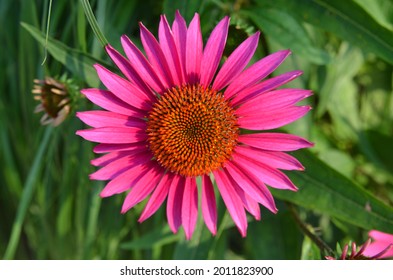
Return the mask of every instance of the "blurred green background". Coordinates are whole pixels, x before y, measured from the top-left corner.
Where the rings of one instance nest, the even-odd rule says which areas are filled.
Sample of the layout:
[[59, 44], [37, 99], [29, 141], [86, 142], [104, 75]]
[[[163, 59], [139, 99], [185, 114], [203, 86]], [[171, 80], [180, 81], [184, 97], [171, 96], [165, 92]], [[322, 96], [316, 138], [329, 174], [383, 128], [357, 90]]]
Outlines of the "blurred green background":
[[286, 127], [286, 131], [308, 138], [316, 144], [311, 150], [292, 153], [306, 166], [306, 171], [287, 173], [299, 188], [297, 193], [273, 190], [279, 211], [275, 216], [262, 208], [262, 221], [255, 221], [250, 217], [247, 238], [242, 238], [231, 221], [220, 198], [218, 234], [213, 238], [200, 218], [192, 241], [186, 241], [182, 230], [174, 236], [167, 225], [164, 208], [141, 225], [137, 221], [144, 202], [124, 215], [119, 214], [124, 195], [101, 199], [98, 195], [105, 182], [90, 181], [88, 175], [96, 169], [89, 164], [95, 156], [92, 151], [93, 144], [83, 140], [74, 133], [84, 125], [75, 117], [75, 111], [89, 109], [93, 106], [83, 99], [73, 106], [73, 111], [64, 123], [55, 128], [40, 125], [41, 114], [33, 114], [37, 103], [31, 93], [34, 78], [67, 76], [76, 88], [99, 86], [99, 81], [91, 64], [98, 62], [113, 66], [91, 29], [79, 0], [53, 0], [50, 17], [46, 60], [44, 64], [46, 28], [50, 1], [2, 0], [0, 4], [0, 37], [2, 48], [0, 55], [0, 183], [0, 257], [15, 259], [321, 259], [326, 254], [307, 238], [295, 221], [294, 214], [314, 233], [335, 250], [337, 243], [342, 245], [351, 240], [360, 244], [366, 241], [368, 230], [375, 229], [393, 234], [393, 0], [335, 0], [217, 1], [147, 0], [89, 1], [103, 33], [111, 45], [120, 50], [120, 36], [125, 33], [139, 46], [139, 20], [156, 35], [160, 14], [165, 13], [171, 23], [178, 8], [189, 24], [195, 12], [200, 14], [204, 42], [218, 20], [230, 14], [231, 22], [225, 56], [250, 34], [260, 29], [262, 35], [254, 61], [280, 49], [292, 49], [292, 54], [273, 75], [298, 69], [305, 73], [287, 86], [312, 89], [315, 95], [307, 101], [315, 108], [304, 118]]

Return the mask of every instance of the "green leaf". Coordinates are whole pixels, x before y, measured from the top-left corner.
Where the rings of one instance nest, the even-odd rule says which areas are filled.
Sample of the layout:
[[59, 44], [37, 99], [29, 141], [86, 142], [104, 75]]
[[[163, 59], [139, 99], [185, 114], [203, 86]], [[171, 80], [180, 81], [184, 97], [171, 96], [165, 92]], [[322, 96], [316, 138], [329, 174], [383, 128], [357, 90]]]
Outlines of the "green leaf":
[[247, 236], [245, 242], [252, 259], [275, 259], [280, 260], [299, 259], [301, 248], [302, 233], [299, 230], [298, 226], [288, 211], [286, 211], [284, 203], [280, 203], [283, 205], [276, 205], [281, 210], [276, 215], [268, 213], [265, 214], [263, 209], [262, 212], [262, 217], [261, 221], [254, 221], [250, 223]]
[[393, 233], [393, 208], [386, 205], [372, 195], [321, 161], [309, 151], [299, 151], [295, 155], [306, 168], [304, 172], [290, 172], [289, 176], [299, 188], [298, 192], [294, 192], [279, 190], [271, 190], [275, 196], [306, 208], [314, 210], [320, 213], [326, 214], [362, 228], [368, 230], [374, 229], [386, 232]]
[[[87, 84], [92, 87], [99, 87], [99, 80], [97, 76], [96, 72], [92, 66], [96, 63], [105, 64], [101, 61], [92, 57], [87, 54], [80, 52], [65, 45], [59, 41], [55, 40], [51, 38], [48, 38], [47, 49], [50, 54], [58, 61], [64, 65], [67, 69], [80, 79], [86, 81]], [[46, 42], [44, 34], [39, 30], [33, 26], [22, 22], [21, 24], [41, 45], [45, 47]]]
[[372, 52], [389, 62], [393, 64], [393, 32], [382, 26], [377, 22], [365, 11], [357, 4], [352, 1], [332, 0], [278, 0], [269, 2], [275, 7], [289, 12], [294, 16], [315, 26], [331, 32], [343, 39], [357, 45], [366, 51]]
[[312, 42], [308, 34], [304, 28], [296, 19], [292, 17], [290, 13], [284, 12], [280, 10], [272, 8], [265, 8], [261, 9], [255, 9], [252, 11], [244, 12], [245, 15], [249, 16], [262, 32], [268, 35], [270, 39], [276, 41], [285, 48], [289, 48], [299, 55], [304, 57], [315, 64], [326, 64], [330, 62], [330, 57], [328, 53], [323, 50], [314, 47]]

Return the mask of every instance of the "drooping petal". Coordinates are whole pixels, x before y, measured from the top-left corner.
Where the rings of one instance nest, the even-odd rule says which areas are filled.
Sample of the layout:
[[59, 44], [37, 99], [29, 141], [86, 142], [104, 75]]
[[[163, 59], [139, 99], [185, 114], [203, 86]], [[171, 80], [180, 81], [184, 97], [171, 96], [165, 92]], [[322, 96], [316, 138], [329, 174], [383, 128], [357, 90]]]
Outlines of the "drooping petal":
[[107, 111], [98, 111], [100, 110], [95, 111], [77, 112], [76, 116], [80, 119], [86, 124], [94, 128], [113, 126], [124, 127], [137, 127], [142, 129], [146, 129], [146, 121], [139, 118], [136, 118], [121, 114], [111, 112]]
[[263, 111], [271, 111], [294, 105], [298, 102], [312, 95], [312, 93], [310, 90], [296, 89], [281, 89], [267, 92], [266, 92], [251, 100], [245, 102], [235, 111], [239, 115], [251, 115], [258, 112]]
[[119, 175], [108, 183], [101, 192], [100, 195], [102, 197], [108, 197], [117, 194], [121, 193], [132, 188], [136, 182], [142, 178], [145, 173], [153, 167], [156, 163], [150, 161], [144, 164], [134, 165], [130, 168]]
[[269, 55], [263, 58], [257, 62], [252, 65], [244, 71], [235, 79], [230, 83], [224, 94], [227, 99], [231, 97], [241, 91], [253, 85], [266, 77], [276, 69], [286, 58], [291, 52], [288, 50], [282, 50]]
[[174, 81], [169, 67], [167, 61], [161, 48], [159, 44], [155, 38], [147, 28], [140, 22], [140, 32], [141, 40], [145, 50], [147, 56], [151, 64], [155, 70], [159, 72], [161, 77], [165, 80], [166, 84], [170, 87], [175, 86]]
[[295, 191], [298, 189], [296, 187], [284, 173], [263, 163], [255, 161], [251, 158], [246, 157], [235, 152], [232, 155], [235, 163], [239, 166], [244, 170], [248, 170], [248, 172], [252, 173], [263, 181], [267, 184], [274, 188], [283, 189], [287, 189]]
[[144, 80], [155, 92], [159, 93], [163, 93], [169, 86], [162, 77], [159, 76], [147, 60], [139, 49], [135, 45], [127, 36], [123, 35], [121, 38], [122, 45], [127, 57], [132, 65], [134, 65], [136, 70], [139, 74]]
[[202, 32], [201, 34], [199, 15], [196, 13], [188, 28], [187, 32], [186, 55], [186, 64], [187, 82], [193, 84], [199, 81], [201, 61], [203, 49]]
[[312, 147], [313, 143], [310, 142], [305, 139], [298, 136], [293, 135], [284, 133], [276, 133], [259, 133], [251, 134], [239, 135], [238, 140], [239, 142], [258, 148], [266, 150], [275, 151], [292, 151], [304, 148]]
[[157, 186], [141, 214], [141, 215], [138, 221], [142, 222], [150, 217], [157, 211], [164, 201], [168, 194], [170, 185], [173, 178], [173, 177], [172, 173], [168, 173], [163, 175], [163, 177]]
[[207, 42], [203, 52], [203, 57], [201, 63], [201, 69], [200, 84], [204, 86], [209, 86], [213, 78], [221, 59], [222, 55], [226, 42], [228, 32], [229, 22], [229, 17], [224, 17], [217, 25], [212, 32]]
[[238, 120], [238, 125], [242, 128], [253, 130], [263, 130], [274, 129], [291, 123], [304, 116], [307, 112], [311, 110], [311, 106], [294, 106], [292, 107], [288, 107], [284, 109], [264, 111], [249, 115], [241, 115]]
[[[256, 201], [249, 195], [238, 185], [236, 181], [234, 181], [231, 177], [235, 190], [239, 196], [242, 201], [245, 208], [251, 215], [253, 215], [256, 220], [260, 220], [261, 219], [260, 208], [258, 202]], [[227, 178], [230, 178], [229, 174]]]
[[111, 180], [115, 178], [126, 170], [130, 170], [135, 167], [147, 163], [151, 158], [151, 154], [147, 152], [142, 152], [137, 153], [127, 154], [111, 162], [105, 166], [91, 174], [90, 175], [90, 179], [95, 180]]
[[228, 58], [218, 73], [214, 81], [212, 88], [218, 91], [222, 89], [226, 86], [237, 77], [240, 72], [244, 69], [252, 57], [257, 47], [260, 33], [256, 32], [255, 34], [251, 36], [238, 46]]
[[102, 66], [97, 64], [95, 66], [98, 75], [103, 84], [114, 94], [120, 99], [125, 102], [138, 109], [145, 110], [149, 110], [151, 107], [151, 103], [145, 93], [144, 93], [137, 87], [126, 80], [111, 72]]
[[202, 212], [205, 224], [213, 235], [215, 235], [217, 231], [217, 214], [216, 199], [215, 197], [213, 185], [208, 175], [203, 175], [202, 178]]
[[244, 173], [241, 169], [237, 167], [235, 163], [228, 162], [224, 165], [230, 175], [244, 191], [252, 197], [258, 202], [274, 213], [278, 212], [277, 211], [273, 197], [268, 189], [263, 185], [257, 185], [255, 181]]
[[96, 128], [81, 130], [77, 131], [76, 134], [82, 137], [87, 140], [94, 142], [114, 144], [134, 143], [143, 141], [147, 139], [147, 135], [145, 131], [139, 128], [135, 127], [104, 127], [100, 128]]
[[167, 201], [167, 217], [169, 226], [171, 230], [175, 233], [177, 232], [182, 222], [181, 216], [184, 187], [185, 181], [183, 176], [174, 175], [169, 191]]
[[162, 178], [163, 170], [158, 164], [156, 164], [151, 166], [151, 167], [134, 185], [131, 190], [126, 197], [123, 204], [122, 208], [121, 213], [124, 213], [146, 198], [155, 188], [158, 184], [161, 178]]
[[169, 69], [171, 72], [173, 79], [175, 85], [182, 85], [184, 81], [182, 66], [180, 62], [180, 58], [178, 50], [173, 35], [166, 18], [164, 14], [163, 16], [162, 14], [159, 26], [159, 42], [164, 55], [168, 63]]
[[243, 206], [243, 202], [235, 190], [233, 185], [225, 172], [221, 170], [217, 170], [213, 172], [217, 185], [217, 187], [226, 206], [235, 224], [239, 230], [242, 236], [245, 237], [247, 229], [247, 220], [245, 210]]
[[259, 83], [244, 89], [238, 92], [233, 98], [231, 102], [234, 106], [240, 105], [249, 100], [256, 97], [261, 94], [266, 92], [271, 91], [287, 83], [301, 75], [304, 72], [296, 70], [297, 71], [291, 71], [263, 81]]
[[195, 177], [187, 177], [185, 180], [184, 191], [183, 195], [181, 215], [182, 223], [185, 233], [187, 240], [191, 239], [193, 232], [194, 232], [198, 216], [198, 192]]
[[186, 22], [177, 9], [175, 16], [175, 19], [172, 26], [172, 30], [176, 45], [180, 56], [180, 60], [182, 67], [183, 74], [184, 80], [186, 77], [186, 51], [187, 31], [187, 27]]
[[108, 54], [117, 66], [129, 81], [133, 83], [151, 100], [155, 100], [155, 96], [154, 94], [149, 88], [134, 68], [132, 64], [127, 60], [117, 51], [109, 45], [108, 44], [105, 48]]
[[285, 153], [277, 151], [266, 151], [251, 147], [243, 146], [236, 147], [236, 152], [245, 156], [252, 158], [257, 161], [261, 162], [274, 168], [288, 170], [304, 170], [304, 168], [298, 160], [291, 156]]
[[80, 92], [85, 95], [90, 101], [104, 109], [108, 110], [112, 112], [142, 118], [143, 114], [139, 111], [133, 107], [118, 98], [112, 93], [106, 90], [98, 89], [90, 88], [92, 89], [84, 89]]

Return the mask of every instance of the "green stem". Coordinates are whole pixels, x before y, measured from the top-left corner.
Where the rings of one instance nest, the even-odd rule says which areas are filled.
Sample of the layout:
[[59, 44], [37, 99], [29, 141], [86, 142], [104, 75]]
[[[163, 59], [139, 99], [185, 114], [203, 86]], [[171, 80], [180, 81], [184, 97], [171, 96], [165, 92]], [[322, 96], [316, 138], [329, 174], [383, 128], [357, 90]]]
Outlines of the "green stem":
[[95, 35], [102, 45], [104, 47], [109, 44], [103, 33], [100, 28], [96, 19], [91, 8], [90, 4], [88, 0], [80, 0], [84, 10], [86, 16], [93, 31]]
[[309, 237], [319, 248], [321, 252], [325, 252], [326, 251], [329, 256], [334, 256], [334, 251], [319, 237], [311, 232], [306, 224], [302, 221], [297, 212], [293, 204], [288, 202], [286, 202], [288, 209], [289, 207], [290, 212], [301, 229], [305, 235]]
[[23, 189], [21, 200], [17, 210], [16, 218], [13, 225], [10, 240], [7, 246], [5, 254], [3, 259], [13, 259], [19, 242], [23, 224], [25, 217], [33, 195], [41, 166], [43, 162], [43, 156], [48, 144], [53, 128], [49, 126], [46, 130], [31, 169], [29, 173]]

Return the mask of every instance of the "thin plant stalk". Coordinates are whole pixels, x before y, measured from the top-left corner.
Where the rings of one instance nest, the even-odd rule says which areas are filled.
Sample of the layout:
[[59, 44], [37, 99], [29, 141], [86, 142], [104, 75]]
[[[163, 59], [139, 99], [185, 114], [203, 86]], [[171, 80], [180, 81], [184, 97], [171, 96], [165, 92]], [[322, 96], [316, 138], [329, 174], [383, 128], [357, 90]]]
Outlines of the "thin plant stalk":
[[38, 178], [39, 174], [43, 161], [45, 151], [48, 145], [49, 140], [53, 130], [53, 128], [49, 126], [46, 130], [38, 150], [31, 169], [29, 173], [23, 189], [23, 191], [20, 203], [18, 207], [16, 217], [13, 225], [9, 242], [7, 246], [6, 251], [4, 255], [4, 259], [13, 259], [19, 242], [23, 224], [29, 206], [33, 195], [37, 185], [36, 182]]

